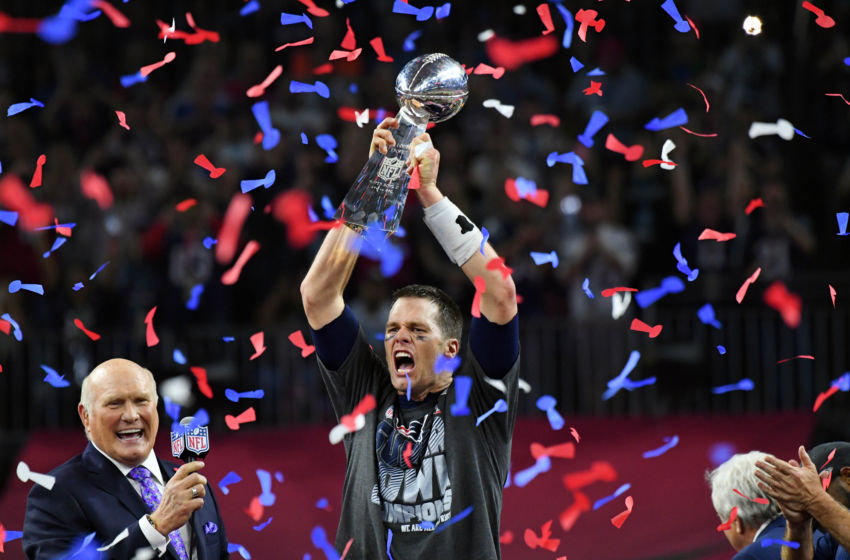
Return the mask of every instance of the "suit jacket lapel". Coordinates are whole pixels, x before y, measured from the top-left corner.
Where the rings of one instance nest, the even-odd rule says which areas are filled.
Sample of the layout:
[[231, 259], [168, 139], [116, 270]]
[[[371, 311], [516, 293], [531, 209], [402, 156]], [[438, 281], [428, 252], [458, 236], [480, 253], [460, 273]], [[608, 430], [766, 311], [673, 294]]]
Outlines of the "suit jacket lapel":
[[83, 453], [83, 461], [89, 471], [92, 475], [91, 479], [94, 484], [118, 500], [133, 516], [138, 518], [147, 513], [147, 507], [141, 497], [134, 489], [131, 484], [111, 462], [89, 443]]

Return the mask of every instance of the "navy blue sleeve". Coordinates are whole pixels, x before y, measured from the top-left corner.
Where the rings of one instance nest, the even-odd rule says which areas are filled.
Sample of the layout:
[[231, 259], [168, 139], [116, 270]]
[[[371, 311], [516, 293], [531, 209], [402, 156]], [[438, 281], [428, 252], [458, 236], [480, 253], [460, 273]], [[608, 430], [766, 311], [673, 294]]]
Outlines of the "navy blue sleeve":
[[484, 316], [472, 318], [469, 336], [470, 349], [487, 376], [493, 378], [501, 378], [508, 373], [515, 362], [519, 354], [518, 313], [506, 325], [500, 325], [489, 321]]
[[316, 350], [317, 355], [325, 366], [332, 371], [339, 369], [351, 351], [357, 338], [359, 330], [359, 322], [350, 307], [346, 305], [340, 316], [318, 330], [310, 329]]

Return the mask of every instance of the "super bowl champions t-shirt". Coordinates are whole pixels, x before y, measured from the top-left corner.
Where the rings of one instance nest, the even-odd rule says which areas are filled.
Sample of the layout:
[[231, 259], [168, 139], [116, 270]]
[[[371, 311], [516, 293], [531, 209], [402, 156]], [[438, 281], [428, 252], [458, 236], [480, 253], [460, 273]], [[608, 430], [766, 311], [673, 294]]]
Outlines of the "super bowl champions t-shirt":
[[[500, 380], [489, 380], [468, 347], [453, 377], [470, 376], [472, 384], [467, 403], [469, 415], [453, 415], [450, 407], [456, 403], [455, 382], [442, 393], [430, 395], [422, 402], [409, 401], [393, 389], [385, 363], [370, 347], [358, 325], [354, 346], [337, 371], [331, 371], [319, 360], [320, 371], [338, 419], [352, 410], [370, 392], [378, 402], [376, 408], [365, 416], [365, 427], [343, 438], [347, 460], [341, 514], [335, 544], [340, 554], [351, 541], [347, 559], [386, 559], [388, 538], [392, 557], [396, 560], [423, 558], [462, 558], [470, 560], [499, 558], [499, 526], [503, 488], [508, 474], [511, 440], [516, 417], [519, 358]], [[476, 428], [476, 419], [492, 408], [499, 398], [508, 403], [507, 413], [493, 413]]]

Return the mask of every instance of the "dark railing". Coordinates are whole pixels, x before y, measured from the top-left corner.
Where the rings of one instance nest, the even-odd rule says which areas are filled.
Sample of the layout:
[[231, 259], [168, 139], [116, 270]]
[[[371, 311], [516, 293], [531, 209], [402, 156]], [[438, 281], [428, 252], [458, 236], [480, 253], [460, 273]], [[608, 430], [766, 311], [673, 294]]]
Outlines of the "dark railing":
[[[521, 398], [519, 414], [536, 414], [535, 397], [548, 393], [558, 398], [558, 409], [563, 415], [662, 414], [677, 412], [739, 413], [811, 408], [816, 396], [848, 367], [848, 313], [828, 307], [805, 307], [800, 327], [792, 330], [783, 324], [777, 312], [767, 308], [745, 308], [734, 305], [715, 307], [724, 329], [718, 330], [701, 323], [693, 310], [654, 308], [644, 311], [643, 321], [664, 326], [657, 340], [628, 329], [632, 316], [595, 323], [580, 323], [567, 320], [529, 319], [521, 320], [522, 376], [533, 388], [529, 398]], [[332, 413], [312, 356], [305, 360], [287, 338], [292, 331], [305, 328], [303, 323], [293, 322], [265, 330], [266, 352], [255, 360], [248, 359], [255, 352], [248, 339], [256, 330], [232, 330], [233, 342], [222, 342], [222, 333], [205, 326], [178, 331], [158, 330], [159, 345], [147, 349], [143, 333], [105, 332], [98, 342], [56, 331], [27, 331], [24, 342], [0, 341], [0, 431], [21, 434], [30, 430], [80, 426], [76, 411], [81, 380], [96, 363], [113, 356], [128, 357], [151, 368], [160, 383], [183, 374], [194, 382], [189, 365], [204, 367], [216, 395], [209, 401], [193, 388], [194, 402], [187, 411], [203, 406], [212, 416], [212, 424], [224, 428], [224, 414], [236, 414], [254, 405], [259, 426], [281, 426], [332, 420]], [[630, 392], [622, 390], [607, 402], [601, 399], [607, 381], [619, 375], [633, 349], [641, 352], [641, 359], [629, 378], [636, 380], [657, 376], [657, 383]], [[224, 399], [225, 387], [243, 391], [264, 388], [265, 399], [232, 403]], [[746, 377], [754, 380], [755, 390], [713, 395], [711, 387], [735, 383]], [[57, 369], [72, 385], [57, 389], [44, 382], [43, 364]], [[176, 347], [189, 359], [187, 365], [178, 365], [172, 358]], [[778, 365], [779, 360], [800, 355], [813, 355], [816, 360], [796, 359]], [[727, 353], [721, 356], [715, 346], [724, 345]]]

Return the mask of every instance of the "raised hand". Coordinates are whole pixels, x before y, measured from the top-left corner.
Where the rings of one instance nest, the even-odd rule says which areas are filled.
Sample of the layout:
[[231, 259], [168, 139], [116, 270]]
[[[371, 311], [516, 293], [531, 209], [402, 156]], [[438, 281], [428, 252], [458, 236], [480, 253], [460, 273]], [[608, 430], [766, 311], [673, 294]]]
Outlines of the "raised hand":
[[825, 492], [817, 469], [806, 452], [804, 447], [800, 446], [798, 452], [800, 460], [799, 466], [796, 461], [787, 462], [765, 456], [765, 460], [756, 462], [758, 469], [755, 473], [756, 477], [760, 480], [759, 487], [778, 502], [790, 510], [801, 512], [806, 511], [813, 502]]

